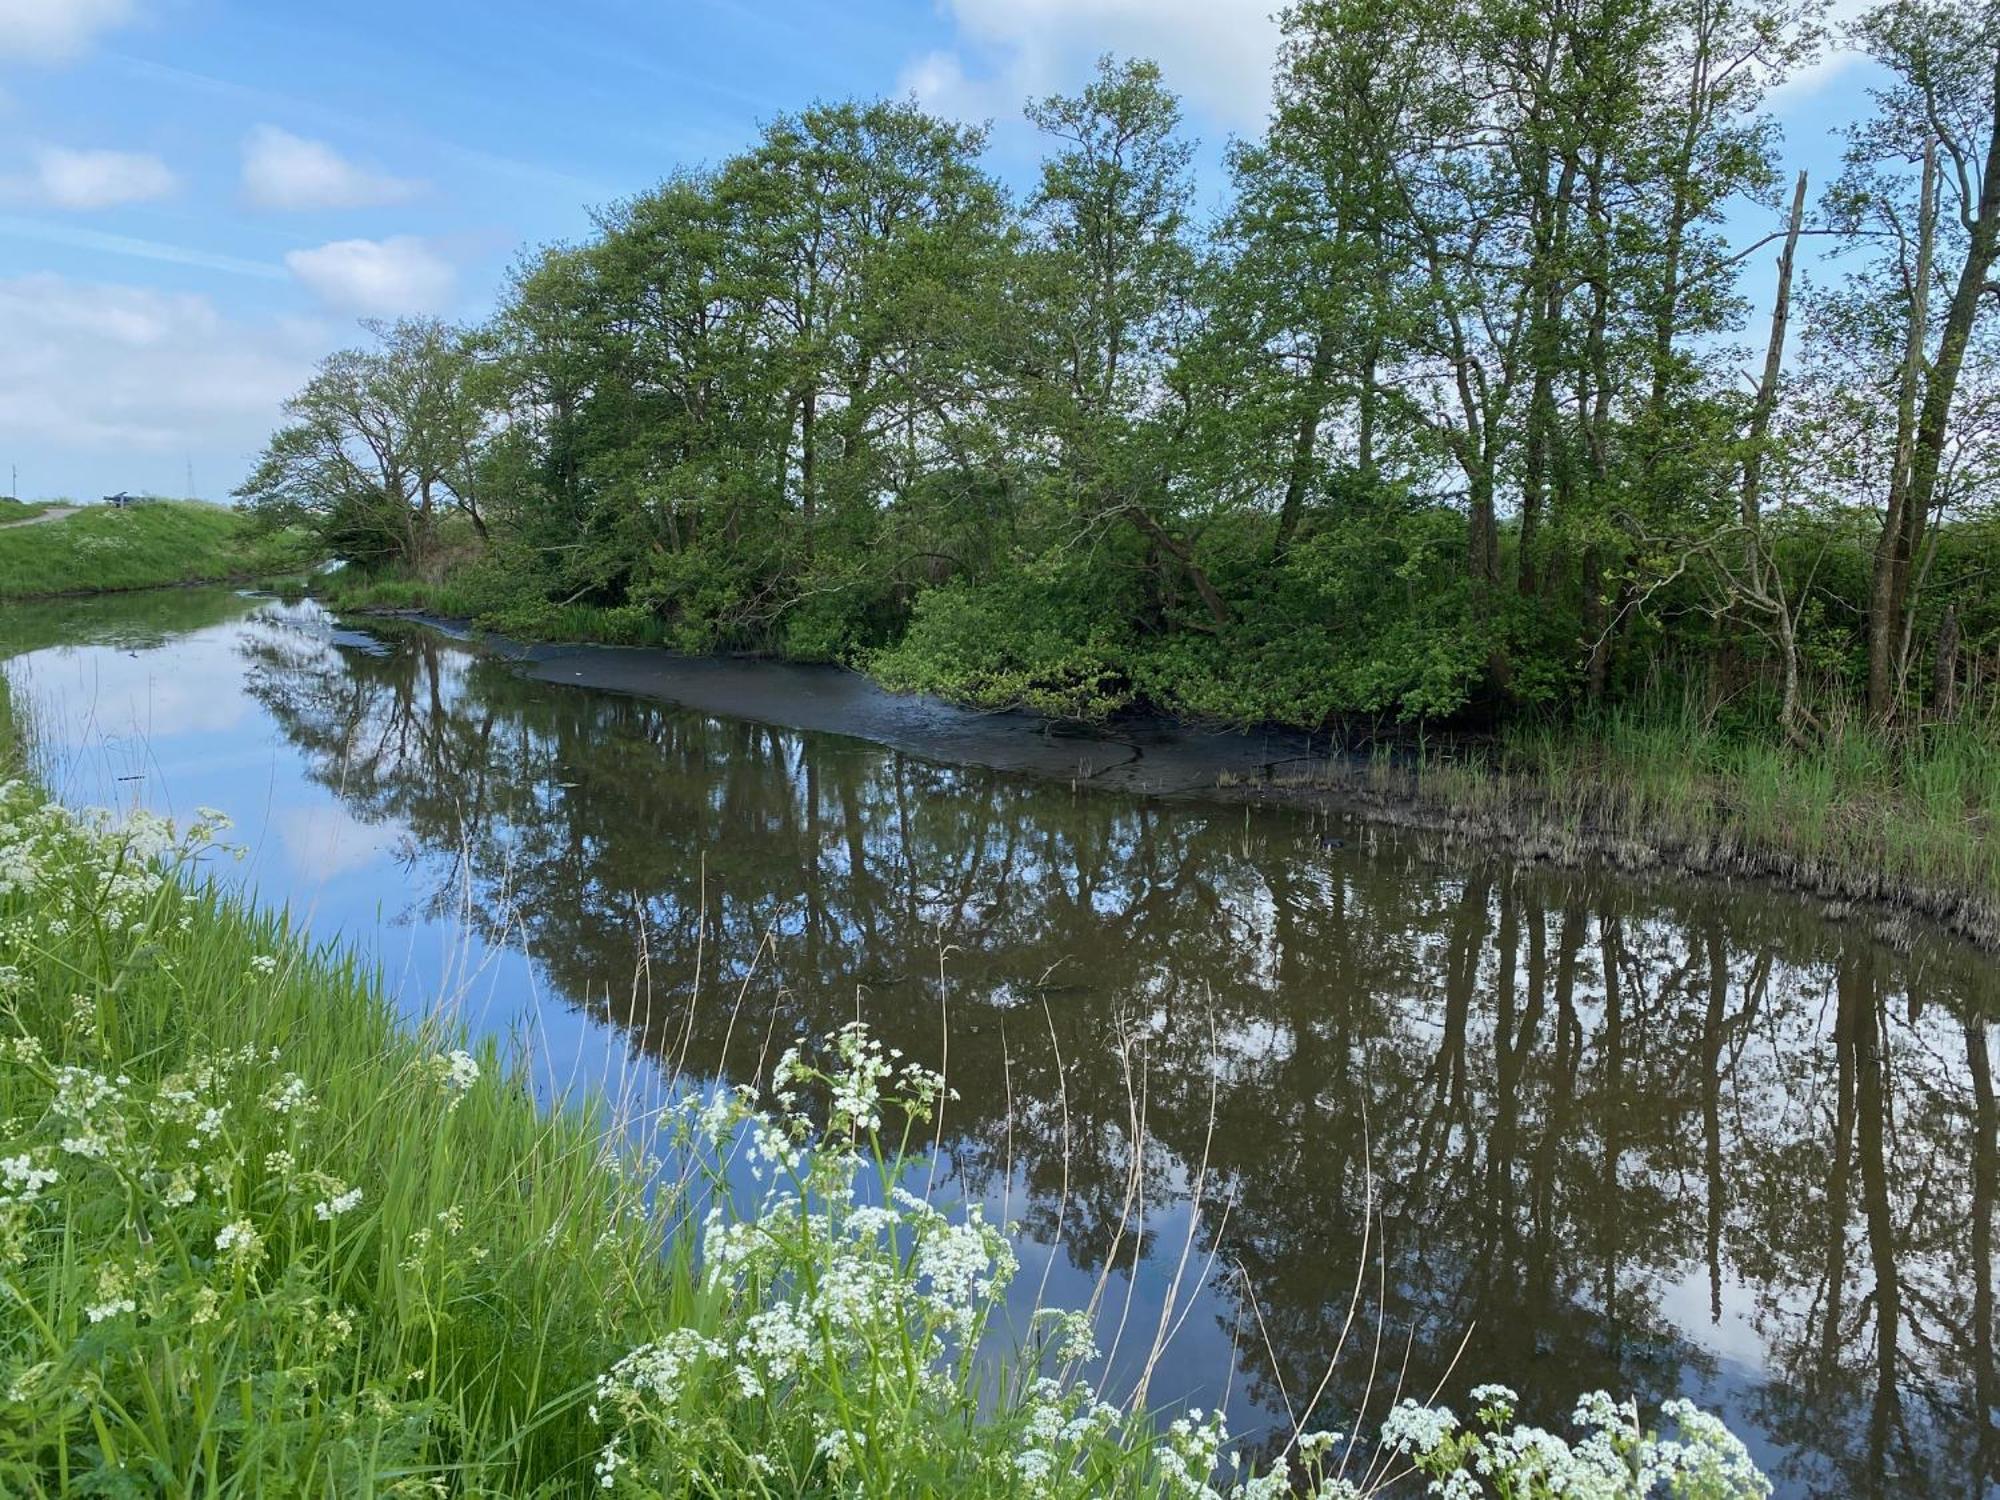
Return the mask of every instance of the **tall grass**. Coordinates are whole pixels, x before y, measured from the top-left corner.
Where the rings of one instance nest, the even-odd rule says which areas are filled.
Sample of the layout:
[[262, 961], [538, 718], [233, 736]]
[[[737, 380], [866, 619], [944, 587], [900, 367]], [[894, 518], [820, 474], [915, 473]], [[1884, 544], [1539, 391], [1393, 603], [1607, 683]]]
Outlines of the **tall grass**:
[[1493, 747], [1430, 752], [1417, 775], [1418, 800], [1467, 818], [1535, 827], [1542, 837], [1639, 857], [1656, 852], [1704, 867], [1779, 874], [1830, 893], [1918, 906], [1988, 936], [2000, 928], [2000, 725], [1965, 719], [1884, 732], [1853, 717], [1836, 717], [1809, 746], [1786, 745], [1764, 735], [1719, 724], [1694, 699], [1663, 699], [1566, 722], [1510, 726]]
[[0, 600], [114, 591], [245, 578], [295, 565], [303, 540], [295, 536], [258, 534], [235, 510], [203, 503], [159, 501], [127, 508], [88, 506], [67, 517], [39, 524], [0, 529]]

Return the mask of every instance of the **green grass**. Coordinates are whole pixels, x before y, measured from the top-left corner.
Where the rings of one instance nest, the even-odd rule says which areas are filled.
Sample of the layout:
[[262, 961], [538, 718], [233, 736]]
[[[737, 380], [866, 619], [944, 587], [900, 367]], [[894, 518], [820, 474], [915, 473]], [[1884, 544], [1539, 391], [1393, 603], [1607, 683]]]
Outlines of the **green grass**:
[[51, 508], [51, 502], [28, 502], [5, 496], [0, 496], [0, 526], [31, 519], [44, 513]]
[[61, 520], [0, 530], [0, 600], [249, 579], [295, 566], [304, 540], [298, 535], [259, 533], [240, 512], [199, 502], [159, 501], [123, 509], [90, 505]]
[[1088, 1387], [1033, 1388], [1030, 1364], [991, 1371], [975, 1356], [1013, 1260], [1003, 1236], [970, 1213], [898, 1207], [886, 1232], [863, 1211], [902, 1170], [939, 1084], [898, 1068], [858, 1032], [829, 1039], [827, 1069], [802, 1056], [782, 1072], [789, 1088], [862, 1100], [818, 1115], [768, 1116], [725, 1094], [703, 1133], [684, 1118], [679, 1151], [723, 1150], [740, 1126], [765, 1135], [784, 1191], [723, 1210], [728, 1275], [697, 1275], [691, 1193], [722, 1180], [692, 1172], [656, 1187], [591, 1109], [545, 1112], [491, 1049], [471, 1058], [447, 1022], [405, 1029], [350, 955], [301, 943], [282, 920], [195, 881], [214, 829], [174, 834], [143, 818], [116, 832], [79, 827], [18, 783], [0, 796], [0, 851], [14, 884], [0, 899], [0, 1116], [11, 1122], [0, 1184], [0, 1491], [10, 1495], [754, 1495], [826, 1494], [1015, 1495], [1027, 1433], [1076, 1424], [1052, 1449], [1051, 1495], [1154, 1495], [1176, 1454], [1206, 1469], [1218, 1436], [1206, 1427], [1155, 1437], [1144, 1417], [1094, 1408]]
[[1884, 901], [1938, 915], [1989, 941], [2000, 932], [2000, 734], [1985, 722], [1958, 721], [1884, 732], [1841, 717], [1807, 747], [1784, 745], [1760, 733], [1718, 726], [1693, 703], [1665, 703], [1608, 712], [1574, 723], [1513, 726], [1493, 748], [1430, 755], [1417, 778], [1418, 800], [1468, 818], [1531, 828], [1614, 853], [1652, 849], [1700, 868], [1774, 874], [1831, 894]]

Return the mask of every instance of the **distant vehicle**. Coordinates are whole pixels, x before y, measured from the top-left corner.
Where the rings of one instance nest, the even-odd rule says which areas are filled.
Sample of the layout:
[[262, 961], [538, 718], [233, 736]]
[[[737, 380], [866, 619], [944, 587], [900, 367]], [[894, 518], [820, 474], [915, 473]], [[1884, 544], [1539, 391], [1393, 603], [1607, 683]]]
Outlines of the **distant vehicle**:
[[116, 508], [126, 508], [141, 503], [143, 497], [133, 495], [128, 492], [121, 491], [113, 494], [104, 496], [103, 503]]

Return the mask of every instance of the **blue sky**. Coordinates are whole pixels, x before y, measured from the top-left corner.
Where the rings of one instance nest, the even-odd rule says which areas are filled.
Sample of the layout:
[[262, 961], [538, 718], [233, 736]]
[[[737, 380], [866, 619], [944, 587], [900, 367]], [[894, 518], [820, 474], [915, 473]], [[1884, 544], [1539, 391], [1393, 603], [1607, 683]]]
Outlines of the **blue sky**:
[[[287, 396], [326, 352], [355, 340], [358, 317], [423, 312], [470, 319], [485, 314], [520, 247], [585, 235], [591, 207], [641, 190], [679, 166], [717, 159], [751, 141], [763, 119], [816, 98], [913, 93], [944, 113], [996, 121], [992, 164], [1006, 179], [1025, 181], [1035, 149], [1018, 111], [1025, 96], [1075, 86], [1101, 51], [1155, 56], [1185, 99], [1209, 202], [1221, 196], [1220, 145], [1259, 126], [1275, 33], [1269, 0], [584, 0], [559, 5], [508, 0], [358, 0], [310, 5], [280, 0], [0, 0], [0, 487], [17, 468], [23, 497], [158, 491], [223, 496], [243, 477]], [[1825, 182], [1838, 155], [1828, 127], [1861, 102], [1862, 70], [1835, 61], [1778, 96], [1788, 163]], [[1762, 210], [1745, 209], [1746, 239], [1769, 222]]]

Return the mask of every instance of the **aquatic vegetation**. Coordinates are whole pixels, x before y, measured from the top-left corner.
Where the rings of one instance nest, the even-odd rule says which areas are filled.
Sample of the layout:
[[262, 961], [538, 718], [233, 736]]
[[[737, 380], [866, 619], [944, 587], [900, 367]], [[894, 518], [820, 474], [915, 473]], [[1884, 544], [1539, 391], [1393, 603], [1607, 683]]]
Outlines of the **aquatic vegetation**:
[[307, 949], [279, 923], [201, 882], [228, 822], [209, 810], [184, 827], [151, 815], [73, 815], [16, 780], [0, 788], [0, 1490], [26, 1496], [232, 1487], [250, 1494], [870, 1494], [1356, 1496], [1412, 1479], [1442, 1493], [1760, 1496], [1764, 1487], [1728, 1433], [1692, 1408], [1669, 1410], [1670, 1442], [1638, 1433], [1636, 1412], [1595, 1396], [1578, 1413], [1591, 1434], [1557, 1466], [1559, 1438], [1497, 1429], [1509, 1414], [1494, 1397], [1487, 1436], [1468, 1436], [1442, 1410], [1399, 1408], [1380, 1445], [1352, 1453], [1333, 1433], [1305, 1434], [1263, 1472], [1238, 1471], [1221, 1418], [1194, 1411], [1168, 1421], [1101, 1396], [1083, 1376], [1095, 1359], [1087, 1317], [1043, 1313], [1018, 1341], [1003, 1316], [1016, 1258], [1005, 1227], [925, 1189], [924, 1125], [951, 1097], [948, 1082], [855, 1025], [789, 1050], [757, 1086], [709, 1090], [672, 1112], [659, 1161], [630, 1154], [590, 1111], [542, 1111], [518, 1072], [437, 1025], [407, 1031], [338, 951]]

